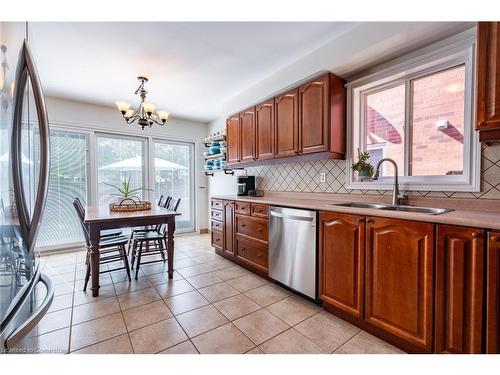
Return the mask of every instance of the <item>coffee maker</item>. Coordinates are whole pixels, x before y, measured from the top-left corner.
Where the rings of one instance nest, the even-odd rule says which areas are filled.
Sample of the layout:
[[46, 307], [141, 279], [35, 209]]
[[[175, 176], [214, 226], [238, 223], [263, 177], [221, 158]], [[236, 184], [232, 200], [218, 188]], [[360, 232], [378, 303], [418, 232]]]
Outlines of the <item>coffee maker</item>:
[[251, 190], [255, 190], [255, 176], [238, 176], [237, 179], [237, 192], [238, 196], [247, 196], [249, 191]]

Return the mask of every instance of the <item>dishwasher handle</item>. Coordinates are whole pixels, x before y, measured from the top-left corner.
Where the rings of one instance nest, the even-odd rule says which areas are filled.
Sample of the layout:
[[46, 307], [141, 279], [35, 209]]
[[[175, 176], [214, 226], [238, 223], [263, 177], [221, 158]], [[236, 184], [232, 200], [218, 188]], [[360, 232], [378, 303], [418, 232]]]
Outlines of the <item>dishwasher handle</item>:
[[306, 221], [310, 222], [314, 221], [314, 218], [313, 217], [309, 217], [292, 215], [288, 215], [282, 214], [275, 212], [271, 211], [270, 214], [272, 216], [285, 219], [295, 220], [302, 221]]

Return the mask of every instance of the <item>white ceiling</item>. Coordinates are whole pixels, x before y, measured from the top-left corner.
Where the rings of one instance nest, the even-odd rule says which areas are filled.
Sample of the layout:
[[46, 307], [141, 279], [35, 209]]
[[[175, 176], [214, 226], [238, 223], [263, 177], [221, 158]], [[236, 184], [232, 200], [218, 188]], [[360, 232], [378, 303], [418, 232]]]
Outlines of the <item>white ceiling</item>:
[[103, 23], [35, 23], [30, 24], [32, 44], [45, 93], [54, 96], [111, 106], [117, 100], [127, 100], [135, 106], [139, 99], [133, 93], [138, 85], [137, 75], [145, 75], [151, 79], [146, 88], [149, 92], [148, 99], [160, 109], [170, 111], [172, 116], [208, 122], [220, 115], [222, 104], [231, 97], [354, 27], [357, 23], [335, 22], [212, 23], [208, 22], [196, 23], [169, 22], [153, 23], [107, 22]]

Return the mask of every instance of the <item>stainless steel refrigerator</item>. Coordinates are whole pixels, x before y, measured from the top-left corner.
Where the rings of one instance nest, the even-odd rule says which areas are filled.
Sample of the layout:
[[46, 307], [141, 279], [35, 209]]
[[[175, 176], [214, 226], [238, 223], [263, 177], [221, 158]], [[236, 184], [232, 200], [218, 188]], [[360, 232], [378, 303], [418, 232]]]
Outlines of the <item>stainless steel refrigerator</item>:
[[54, 291], [52, 283], [48, 277], [42, 273], [35, 247], [38, 229], [44, 209], [48, 187], [49, 159], [49, 135], [48, 118], [44, 98], [31, 47], [29, 25], [22, 22], [0, 22], [0, 174], [0, 352], [4, 353], [15, 347], [23, 337], [33, 329], [49, 308], [53, 298]]

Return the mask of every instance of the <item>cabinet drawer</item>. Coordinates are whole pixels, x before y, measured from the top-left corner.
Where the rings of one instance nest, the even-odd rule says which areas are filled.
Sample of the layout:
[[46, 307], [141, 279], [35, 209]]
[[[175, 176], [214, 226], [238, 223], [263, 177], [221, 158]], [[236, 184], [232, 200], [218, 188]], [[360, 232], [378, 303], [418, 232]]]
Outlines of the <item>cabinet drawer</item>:
[[221, 232], [213, 231], [211, 233], [211, 240], [212, 246], [213, 246], [221, 250], [223, 249], [223, 236]]
[[251, 209], [251, 204], [247, 202], [238, 202], [238, 200], [235, 204], [235, 211], [237, 214], [241, 214], [250, 215]]
[[252, 204], [251, 207], [251, 215], [253, 216], [265, 218], [268, 218], [268, 210], [269, 206], [268, 205], [258, 204]]
[[237, 250], [236, 255], [239, 259], [255, 267], [267, 272], [268, 266], [268, 252], [267, 247], [260, 246], [250, 241], [237, 237], [236, 240], [236, 246]]
[[211, 202], [211, 207], [217, 209], [222, 210], [223, 206], [223, 201], [221, 200], [216, 199], [212, 199]]
[[236, 233], [253, 238], [262, 243], [267, 245], [268, 239], [268, 222], [267, 220], [255, 217], [240, 215], [236, 215]]
[[212, 220], [211, 224], [211, 228], [213, 232], [214, 230], [222, 232], [223, 228], [223, 223], [219, 221], [213, 220]]
[[221, 220], [222, 222], [223, 216], [223, 212], [221, 211], [212, 209], [211, 212], [211, 217], [212, 219]]

